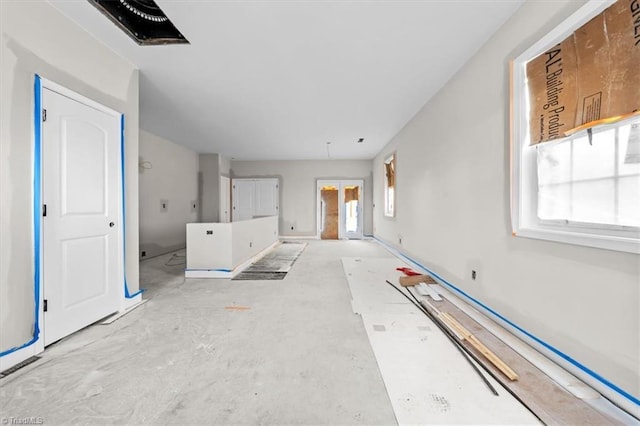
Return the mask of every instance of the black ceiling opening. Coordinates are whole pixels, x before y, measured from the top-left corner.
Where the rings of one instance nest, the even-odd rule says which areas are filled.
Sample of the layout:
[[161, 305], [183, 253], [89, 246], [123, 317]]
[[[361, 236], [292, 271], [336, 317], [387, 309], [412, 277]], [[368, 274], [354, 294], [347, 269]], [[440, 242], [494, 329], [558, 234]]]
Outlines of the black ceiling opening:
[[181, 34], [156, 3], [152, 0], [87, 0], [92, 4], [136, 42], [141, 45], [184, 44], [189, 44], [189, 41]]

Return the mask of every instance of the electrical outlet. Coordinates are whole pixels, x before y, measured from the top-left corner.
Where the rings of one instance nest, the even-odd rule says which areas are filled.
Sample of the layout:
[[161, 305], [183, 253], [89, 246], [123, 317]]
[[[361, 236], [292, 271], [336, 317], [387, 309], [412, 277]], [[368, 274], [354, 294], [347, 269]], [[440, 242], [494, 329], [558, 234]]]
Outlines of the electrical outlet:
[[483, 263], [481, 258], [472, 258], [467, 261], [465, 266], [465, 270], [468, 278], [476, 285], [481, 286], [483, 283]]
[[164, 199], [161, 199], [160, 202], [161, 212], [167, 212], [168, 210], [168, 200]]
[[141, 257], [145, 257], [146, 255], [146, 251], [142, 251], [141, 253]]

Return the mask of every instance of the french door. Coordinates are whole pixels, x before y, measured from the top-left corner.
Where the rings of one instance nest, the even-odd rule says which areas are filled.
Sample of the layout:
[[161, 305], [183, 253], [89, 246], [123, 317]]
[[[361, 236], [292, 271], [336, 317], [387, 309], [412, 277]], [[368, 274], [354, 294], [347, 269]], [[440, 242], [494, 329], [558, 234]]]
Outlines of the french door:
[[363, 180], [319, 180], [317, 186], [317, 212], [318, 236], [322, 239], [361, 239], [363, 235]]

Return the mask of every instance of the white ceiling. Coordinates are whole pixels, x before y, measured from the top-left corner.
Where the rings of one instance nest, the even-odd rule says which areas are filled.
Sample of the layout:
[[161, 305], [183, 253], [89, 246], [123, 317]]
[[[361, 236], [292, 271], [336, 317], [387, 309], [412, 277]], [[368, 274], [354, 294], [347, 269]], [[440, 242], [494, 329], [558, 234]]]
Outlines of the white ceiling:
[[[141, 128], [202, 153], [217, 153], [237, 159], [327, 159], [352, 159], [368, 159], [374, 157], [473, 54], [516, 10], [524, 0], [336, 1], [267, 1], [155, 0], [189, 41], [190, 45], [140, 47], [85, 0], [50, 0], [57, 8], [140, 69], [140, 122]], [[361, 136], [366, 142], [356, 143]]]

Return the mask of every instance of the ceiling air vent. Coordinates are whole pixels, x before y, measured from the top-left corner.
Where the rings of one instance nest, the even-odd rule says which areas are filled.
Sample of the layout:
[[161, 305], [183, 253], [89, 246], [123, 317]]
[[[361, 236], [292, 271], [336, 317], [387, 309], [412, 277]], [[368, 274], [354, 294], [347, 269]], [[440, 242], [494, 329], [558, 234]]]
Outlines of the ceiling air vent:
[[135, 41], [140, 45], [186, 44], [189, 44], [188, 40], [180, 33], [156, 3], [152, 0], [87, 0], [92, 4]]

